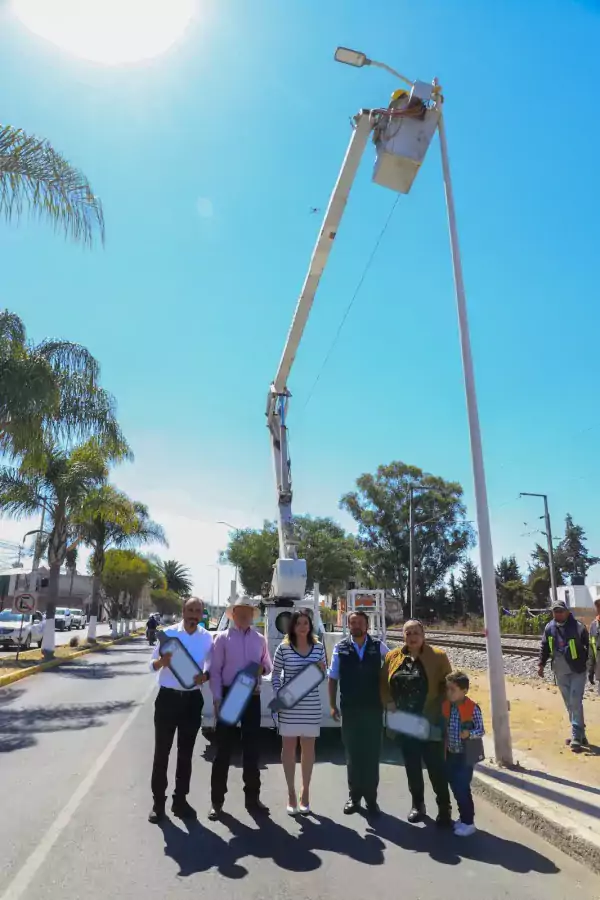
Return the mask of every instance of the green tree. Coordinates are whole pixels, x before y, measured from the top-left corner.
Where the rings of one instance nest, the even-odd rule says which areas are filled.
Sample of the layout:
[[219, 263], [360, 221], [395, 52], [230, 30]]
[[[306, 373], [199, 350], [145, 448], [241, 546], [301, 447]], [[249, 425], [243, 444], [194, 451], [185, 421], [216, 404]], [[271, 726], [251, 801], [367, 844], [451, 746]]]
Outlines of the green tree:
[[70, 583], [69, 594], [72, 595], [74, 578], [77, 573], [78, 545], [73, 544], [67, 548], [65, 559], [65, 567], [70, 576]]
[[150, 593], [153, 610], [156, 610], [161, 616], [166, 615], [177, 615], [181, 614], [183, 606], [183, 601], [181, 596], [176, 592], [172, 590], [162, 589], [151, 589]]
[[167, 591], [175, 592], [178, 596], [187, 598], [191, 596], [192, 588], [192, 580], [190, 570], [182, 564], [175, 560], [166, 560], [160, 564], [160, 571], [164, 579]]
[[533, 603], [534, 597], [529, 586], [525, 582], [514, 555], [502, 558], [496, 567], [496, 581], [498, 600], [503, 609], [520, 609]]
[[68, 163], [49, 143], [10, 125], [0, 126], [0, 213], [9, 221], [19, 218], [25, 210], [34, 216], [47, 219], [57, 231], [61, 231], [68, 237], [85, 244], [91, 244], [96, 234], [104, 241], [104, 219], [100, 201], [94, 194], [89, 183], [83, 174]]
[[112, 442], [117, 448], [123, 444], [123, 438], [116, 419], [114, 398], [99, 385], [99, 365], [87, 349], [78, 344], [60, 340], [46, 340], [36, 345], [27, 340], [24, 323], [16, 314], [0, 310], [0, 451], [11, 456], [44, 454], [44, 439], [59, 443], [84, 440], [89, 437], [98, 437], [107, 445]]
[[265, 586], [270, 585], [274, 566], [278, 556], [278, 547], [277, 528], [274, 522], [265, 521], [261, 529], [239, 529], [230, 534], [228, 548], [221, 556], [221, 562], [237, 567], [240, 579], [245, 591], [251, 596], [262, 595], [265, 591]]
[[448, 582], [448, 617], [450, 621], [457, 621], [464, 617], [464, 599], [461, 590], [454, 573], [451, 573]]
[[379, 466], [375, 475], [365, 474], [357, 479], [356, 490], [343, 496], [339, 505], [349, 512], [358, 525], [360, 542], [364, 550], [365, 563], [378, 585], [389, 589], [406, 601], [408, 586], [409, 564], [409, 487], [413, 485], [415, 589], [417, 608], [420, 599], [441, 585], [449, 571], [464, 559], [468, 549], [474, 545], [474, 532], [467, 521], [462, 488], [457, 482], [450, 482], [402, 462]]
[[0, 512], [16, 518], [22, 518], [43, 509], [47, 520], [48, 541], [49, 587], [43, 648], [46, 653], [52, 654], [54, 650], [54, 615], [59, 593], [60, 568], [65, 561], [69, 546], [73, 541], [73, 522], [87, 495], [107, 479], [109, 463], [129, 454], [129, 448], [124, 443], [118, 452], [114, 446], [107, 448], [94, 438], [70, 450], [65, 450], [49, 440], [45, 441], [43, 453], [37, 454], [35, 458], [23, 461], [20, 467], [0, 467]]
[[528, 585], [533, 598], [533, 602], [538, 609], [547, 608], [549, 604], [551, 585], [549, 570], [548, 566], [535, 565], [531, 567], [528, 578]]
[[584, 584], [588, 569], [600, 562], [600, 558], [590, 554], [586, 544], [586, 534], [581, 526], [575, 525], [571, 515], [567, 513], [565, 521], [565, 531], [564, 536], [557, 548], [557, 552], [562, 575], [568, 578], [570, 584]]
[[99, 608], [101, 581], [107, 552], [110, 548], [125, 549], [151, 543], [166, 545], [167, 541], [162, 527], [150, 519], [148, 508], [144, 504], [133, 501], [123, 492], [109, 484], [101, 484], [90, 491], [84, 498], [79, 508], [75, 511], [72, 521], [73, 531], [83, 543], [93, 550], [89, 562], [89, 569], [92, 575], [92, 591], [91, 618], [88, 636], [91, 640], [95, 639], [95, 629]]
[[482, 584], [480, 575], [476, 565], [471, 559], [467, 558], [462, 565], [458, 584], [464, 606], [464, 614], [470, 616], [483, 616], [483, 601]]
[[[293, 521], [298, 543], [298, 555], [307, 562], [307, 590], [311, 590], [315, 581], [319, 583], [321, 592], [328, 593], [345, 588], [348, 580], [355, 573], [360, 560], [356, 539], [331, 519], [307, 516], [296, 516]], [[222, 557], [223, 561], [237, 567], [245, 590], [252, 595], [263, 594], [266, 585], [270, 585], [274, 566], [278, 556], [278, 540], [276, 523], [266, 521], [261, 529], [241, 529], [231, 535], [228, 548]]]
[[513, 555], [509, 557], [503, 557], [501, 559], [496, 567], [496, 582], [498, 586], [512, 581], [522, 581], [522, 576], [515, 556]]
[[109, 602], [110, 619], [114, 622], [121, 618], [133, 619], [136, 605], [145, 586], [149, 583], [151, 571], [149, 560], [131, 550], [110, 549], [106, 553], [101, 579], [102, 586]]

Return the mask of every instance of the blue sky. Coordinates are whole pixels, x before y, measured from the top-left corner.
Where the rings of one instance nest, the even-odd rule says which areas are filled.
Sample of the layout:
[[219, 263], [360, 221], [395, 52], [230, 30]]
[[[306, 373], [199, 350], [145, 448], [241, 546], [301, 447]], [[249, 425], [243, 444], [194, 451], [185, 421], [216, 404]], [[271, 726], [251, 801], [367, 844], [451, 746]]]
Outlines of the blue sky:
[[[117, 396], [120, 416], [137, 461], [115, 472], [116, 482], [148, 505], [170, 534], [170, 554], [191, 566], [198, 591], [214, 592], [216, 555], [228, 533], [216, 520], [254, 526], [276, 511], [264, 405], [320, 223], [309, 207], [325, 207], [350, 135], [349, 117], [361, 107], [384, 106], [397, 85], [385, 72], [336, 65], [332, 57], [337, 44], [356, 47], [416, 78], [442, 82], [472, 332], [496, 557], [513, 552], [525, 564], [543, 511], [535, 501], [516, 500], [520, 490], [548, 492], [555, 533], [567, 511], [587, 529], [592, 549], [600, 550], [596, 340], [599, 322], [595, 253], [599, 238], [597, 152], [600, 136], [594, 96], [600, 17], [598, 0], [422, 1], [298, 0], [197, 0], [197, 16], [171, 51], [146, 63], [110, 67], [77, 58], [26, 30], [6, 6], [1, 14], [0, 59], [4, 120], [47, 138], [86, 174], [105, 203], [107, 247], [90, 252], [66, 242], [41, 223], [1, 224], [2, 303], [22, 315], [33, 339], [60, 335], [86, 344], [102, 363], [104, 384]], [[296, 511], [338, 516], [338, 499], [361, 473], [398, 458], [464, 484], [470, 514], [474, 514], [469, 446], [437, 138], [410, 195], [401, 199], [344, 329], [307, 405], [307, 398], [395, 197], [371, 183], [372, 149], [364, 160], [292, 374], [290, 423]], [[20, 539], [22, 523], [0, 522], [0, 537]]]

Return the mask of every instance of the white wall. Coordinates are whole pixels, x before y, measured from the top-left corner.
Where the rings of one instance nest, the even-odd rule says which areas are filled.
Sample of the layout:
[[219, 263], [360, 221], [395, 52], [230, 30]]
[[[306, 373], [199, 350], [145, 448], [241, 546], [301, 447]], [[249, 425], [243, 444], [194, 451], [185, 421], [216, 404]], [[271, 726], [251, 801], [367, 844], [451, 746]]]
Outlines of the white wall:
[[558, 599], [564, 601], [569, 608], [586, 608], [593, 609], [596, 598], [600, 597], [600, 584], [574, 586], [570, 585], [562, 586], [557, 586]]

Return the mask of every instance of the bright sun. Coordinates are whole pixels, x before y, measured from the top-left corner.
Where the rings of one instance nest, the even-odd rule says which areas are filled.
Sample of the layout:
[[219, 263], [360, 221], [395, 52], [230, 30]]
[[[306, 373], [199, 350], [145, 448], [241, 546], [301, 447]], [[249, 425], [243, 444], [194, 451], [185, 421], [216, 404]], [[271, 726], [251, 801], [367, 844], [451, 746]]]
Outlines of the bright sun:
[[195, 11], [196, 0], [12, 0], [13, 10], [22, 23], [34, 33], [76, 56], [105, 64], [123, 64], [149, 59], [165, 52], [185, 31]]

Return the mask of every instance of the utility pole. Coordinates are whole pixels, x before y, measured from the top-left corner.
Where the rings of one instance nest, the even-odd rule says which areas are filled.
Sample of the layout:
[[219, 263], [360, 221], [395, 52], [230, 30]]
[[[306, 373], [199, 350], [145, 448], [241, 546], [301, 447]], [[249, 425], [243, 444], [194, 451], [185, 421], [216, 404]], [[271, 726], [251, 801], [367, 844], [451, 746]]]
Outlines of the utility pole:
[[552, 598], [552, 602], [556, 603], [558, 599], [554, 559], [554, 551], [548, 503], [548, 498], [546, 494], [538, 493], [521, 492], [519, 497], [528, 496], [542, 498], [544, 503], [544, 515], [546, 532], [548, 549], [549, 564]]
[[409, 485], [409, 490], [409, 592], [410, 614], [411, 620], [414, 616], [414, 532], [413, 509], [413, 485]]

